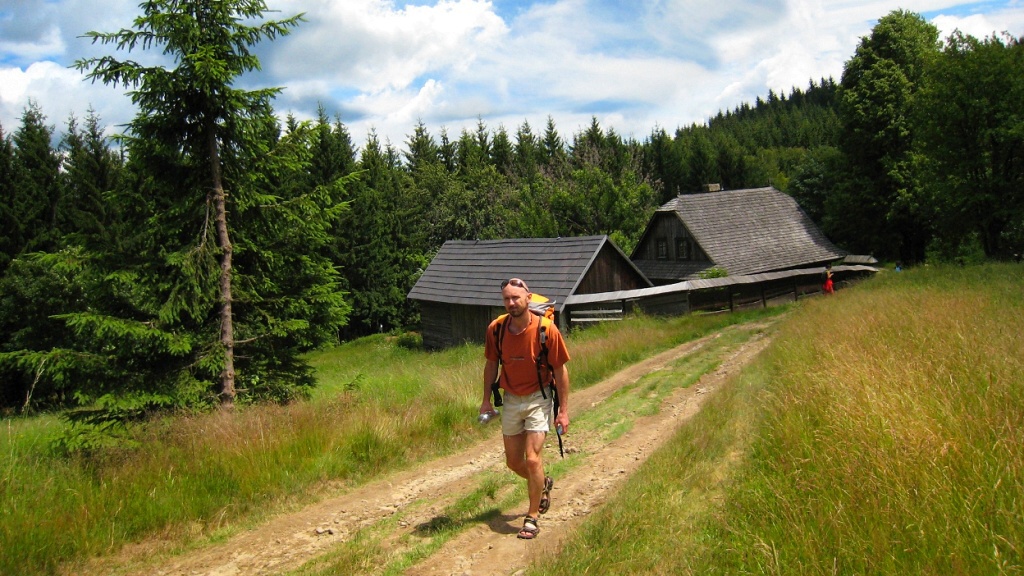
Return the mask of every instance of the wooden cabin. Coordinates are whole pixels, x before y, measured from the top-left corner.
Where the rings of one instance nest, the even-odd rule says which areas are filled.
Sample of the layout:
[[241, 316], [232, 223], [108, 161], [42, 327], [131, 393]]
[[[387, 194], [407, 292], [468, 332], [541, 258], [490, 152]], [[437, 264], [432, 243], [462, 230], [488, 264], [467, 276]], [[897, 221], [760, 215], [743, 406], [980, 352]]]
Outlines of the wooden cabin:
[[660, 207], [652, 217], [630, 259], [656, 286], [701, 278], [702, 274], [714, 267], [722, 269], [729, 275], [747, 275], [821, 266], [843, 258], [847, 253], [833, 245], [791, 197], [772, 187], [750, 189], [717, 191], [680, 195]]
[[556, 324], [564, 331], [568, 322], [564, 308], [569, 295], [605, 293], [653, 286], [622, 251], [606, 235], [569, 238], [544, 238], [446, 242], [408, 294], [408, 298], [419, 302], [421, 313], [421, 331], [425, 348], [435, 349], [471, 342], [483, 342], [487, 325], [504, 311], [500, 287], [502, 281], [515, 277], [523, 279], [533, 292], [545, 296], [554, 301]]

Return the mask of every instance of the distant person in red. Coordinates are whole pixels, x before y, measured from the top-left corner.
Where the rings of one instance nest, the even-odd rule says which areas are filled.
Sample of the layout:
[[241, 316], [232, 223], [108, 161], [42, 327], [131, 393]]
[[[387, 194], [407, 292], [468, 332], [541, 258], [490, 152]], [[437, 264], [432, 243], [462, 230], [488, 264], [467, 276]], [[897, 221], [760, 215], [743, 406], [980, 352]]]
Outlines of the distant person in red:
[[[552, 419], [561, 434], [568, 430], [569, 375], [566, 365], [569, 355], [562, 336], [554, 323], [529, 311], [531, 293], [524, 280], [513, 278], [500, 284], [506, 314], [491, 322], [486, 335], [483, 398], [479, 414], [492, 413], [492, 384], [500, 377], [500, 386], [505, 392], [501, 420], [507, 467], [528, 482], [529, 508], [518, 536], [522, 539], [534, 539], [539, 532], [538, 517], [549, 509], [553, 479], [545, 475], [541, 453]], [[553, 414], [553, 391], [558, 391], [558, 414]], [[542, 347], [547, 348], [547, 359], [543, 361]], [[545, 323], [543, 347], [540, 328]], [[548, 389], [553, 381], [555, 390]]]
[[827, 264], [825, 271], [825, 281], [823, 286], [823, 290], [825, 294], [834, 294], [833, 273], [831, 264]]

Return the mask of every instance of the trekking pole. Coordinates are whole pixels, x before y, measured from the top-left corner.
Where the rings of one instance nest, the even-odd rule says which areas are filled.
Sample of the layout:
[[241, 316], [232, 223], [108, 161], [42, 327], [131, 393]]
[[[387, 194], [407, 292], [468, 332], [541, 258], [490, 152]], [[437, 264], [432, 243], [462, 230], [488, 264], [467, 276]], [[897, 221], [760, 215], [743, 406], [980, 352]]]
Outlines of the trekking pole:
[[[560, 404], [557, 392], [557, 388], [552, 384], [550, 385], [553, 407], [553, 412], [556, 418], [559, 410]], [[558, 441], [560, 455], [564, 460], [564, 452], [562, 436], [564, 431], [562, 425], [558, 424], [556, 427], [556, 433]]]

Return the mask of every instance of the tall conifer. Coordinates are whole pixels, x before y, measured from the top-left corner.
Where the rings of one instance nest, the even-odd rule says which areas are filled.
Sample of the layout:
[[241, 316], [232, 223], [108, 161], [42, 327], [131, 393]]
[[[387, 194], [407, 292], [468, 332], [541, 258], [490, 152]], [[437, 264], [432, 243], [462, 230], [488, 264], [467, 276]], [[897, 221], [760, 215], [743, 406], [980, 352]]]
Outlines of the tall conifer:
[[[181, 259], [202, 252], [217, 259], [216, 298], [220, 326], [217, 347], [221, 363], [219, 395], [224, 406], [232, 406], [236, 395], [235, 348], [232, 283], [233, 246], [228, 215], [228, 192], [225, 187], [225, 165], [237, 159], [239, 150], [251, 145], [253, 125], [272, 113], [270, 102], [280, 89], [272, 88], [249, 91], [233, 87], [239, 76], [261, 67], [252, 49], [259, 41], [284, 35], [300, 22], [301, 15], [278, 21], [260, 21], [268, 8], [262, 0], [231, 0], [217, 3], [198, 0], [151, 0], [140, 4], [143, 14], [134, 20], [134, 28], [111, 33], [91, 32], [86, 35], [98, 43], [126, 51], [158, 49], [172, 59], [171, 66], [145, 66], [131, 60], [118, 60], [111, 56], [78, 60], [75, 66], [93, 80], [132, 88], [131, 97], [139, 112], [130, 125], [132, 142], [178, 166], [179, 183], [170, 183], [179, 199], [171, 202], [184, 218], [176, 224], [190, 232], [192, 246], [182, 246]], [[194, 216], [204, 214], [200, 230], [194, 230]]]

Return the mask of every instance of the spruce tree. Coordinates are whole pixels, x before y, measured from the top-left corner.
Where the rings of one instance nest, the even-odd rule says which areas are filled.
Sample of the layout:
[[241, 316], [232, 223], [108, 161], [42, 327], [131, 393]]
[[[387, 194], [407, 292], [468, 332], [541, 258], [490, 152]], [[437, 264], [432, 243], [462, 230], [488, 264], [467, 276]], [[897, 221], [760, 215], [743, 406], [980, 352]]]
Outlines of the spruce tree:
[[[232, 245], [225, 177], [226, 164], [236, 161], [239, 152], [252, 144], [252, 125], [272, 114], [270, 102], [280, 89], [272, 88], [249, 91], [234, 87], [239, 76], [260, 68], [259, 58], [251, 51], [260, 41], [287, 34], [301, 20], [301, 15], [278, 21], [260, 21], [268, 8], [262, 0], [231, 0], [213, 3], [200, 0], [152, 0], [141, 3], [142, 14], [134, 21], [134, 28], [111, 33], [91, 32], [85, 35], [97, 43], [128, 51], [157, 48], [173, 60], [173, 67], [145, 66], [131, 60], [119, 60], [111, 56], [78, 60], [74, 65], [92, 80], [132, 88], [131, 98], [140, 111], [130, 125], [130, 150], [143, 148], [154, 161], [171, 163], [175, 169], [163, 171], [155, 165], [157, 180], [173, 171], [178, 182], [164, 182], [171, 217], [164, 224], [188, 231], [173, 258], [179, 261], [192, 260], [198, 267], [187, 272], [199, 275], [199, 281], [176, 293], [204, 291], [213, 285], [220, 329], [214, 353], [221, 360], [219, 397], [224, 406], [232, 406], [236, 395], [235, 345], [232, 284]], [[217, 259], [216, 279], [212, 282], [202, 264], [203, 255]], [[197, 317], [203, 314], [189, 300], [171, 307]], [[195, 216], [209, 216], [203, 219], [199, 230], [195, 230]]]
[[645, 171], [654, 183], [655, 189], [659, 192], [658, 203], [664, 203], [684, 192], [684, 165], [679, 144], [662, 128], [658, 127], [654, 129], [645, 146], [643, 162]]
[[16, 186], [14, 180], [14, 149], [10, 137], [5, 133], [0, 125], [0, 276], [5, 271], [9, 263], [17, 254], [20, 249], [21, 241], [21, 231], [14, 207]]
[[382, 146], [372, 131], [359, 160], [359, 182], [353, 186], [352, 210], [345, 215], [339, 228], [345, 237], [338, 239], [348, 247], [338, 253], [346, 257], [342, 263], [342, 272], [352, 293], [352, 321], [346, 331], [346, 336], [359, 336], [394, 329], [402, 326], [405, 317], [406, 295], [413, 285], [409, 280], [411, 271], [404, 261], [410, 249], [405, 234], [410, 219], [404, 217], [403, 189], [407, 189], [397, 153], [389, 146]]
[[414, 128], [413, 133], [406, 142], [407, 150], [405, 154], [407, 168], [411, 173], [415, 173], [427, 166], [438, 163], [439, 159], [439, 150], [438, 146], [426, 127], [422, 120], [418, 120]]
[[61, 175], [61, 198], [57, 213], [59, 227], [64, 244], [77, 244], [100, 248], [111, 243], [110, 230], [114, 207], [107, 202], [107, 196], [117, 187], [124, 164], [117, 152], [111, 148], [109, 140], [103, 133], [99, 117], [90, 108], [83, 127], [79, 127], [76, 119], [73, 115], [69, 118], [66, 131], [61, 141], [60, 150], [65, 160], [65, 168]]
[[449, 136], [446, 128], [442, 127], [440, 137], [440, 141], [438, 147], [438, 154], [442, 164], [449, 173], [454, 173], [458, 167], [458, 161], [459, 147], [457, 141], [452, 141]]
[[332, 123], [328, 117], [325, 108], [320, 104], [314, 130], [315, 134], [310, 171], [312, 179], [310, 183], [313, 187], [329, 185], [354, 171], [356, 162], [354, 148], [348, 130], [339, 118]]
[[503, 175], [507, 177], [512, 175], [514, 162], [514, 152], [512, 144], [506, 129], [500, 124], [493, 138], [490, 155], [492, 165]]
[[528, 121], [524, 121], [522, 125], [517, 129], [515, 147], [515, 173], [520, 179], [532, 181], [538, 172], [541, 161], [540, 144]]
[[57, 210], [60, 199], [59, 179], [61, 164], [59, 156], [52, 146], [53, 128], [45, 124], [46, 117], [34, 102], [30, 102], [23, 114], [21, 126], [14, 134], [13, 215], [20, 231], [16, 243], [17, 253], [50, 250], [57, 245], [59, 234], [57, 228]]
[[565, 146], [565, 142], [558, 132], [553, 118], [548, 116], [547, 121], [542, 139], [542, 151], [543, 163], [549, 176], [557, 178], [561, 178], [567, 169], [568, 158]]

